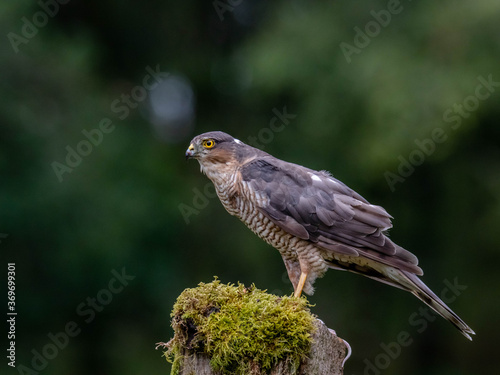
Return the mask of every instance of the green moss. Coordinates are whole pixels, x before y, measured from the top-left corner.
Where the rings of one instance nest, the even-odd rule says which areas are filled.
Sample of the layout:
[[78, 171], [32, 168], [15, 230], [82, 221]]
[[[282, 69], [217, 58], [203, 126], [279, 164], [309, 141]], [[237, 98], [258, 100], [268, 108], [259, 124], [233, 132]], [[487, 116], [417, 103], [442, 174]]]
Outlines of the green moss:
[[212, 368], [224, 374], [237, 374], [264, 373], [279, 362], [284, 361], [292, 368], [297, 369], [303, 359], [307, 356], [311, 342], [311, 336], [314, 330], [314, 317], [308, 309], [309, 305], [306, 298], [280, 297], [266, 293], [252, 286], [248, 288], [241, 284], [237, 286], [221, 284], [217, 279], [210, 283], [200, 283], [197, 288], [187, 289], [178, 297], [171, 314], [175, 337], [169, 342], [166, 357], [173, 364], [172, 375], [179, 373], [183, 356], [195, 353], [204, 353], [209, 357]]

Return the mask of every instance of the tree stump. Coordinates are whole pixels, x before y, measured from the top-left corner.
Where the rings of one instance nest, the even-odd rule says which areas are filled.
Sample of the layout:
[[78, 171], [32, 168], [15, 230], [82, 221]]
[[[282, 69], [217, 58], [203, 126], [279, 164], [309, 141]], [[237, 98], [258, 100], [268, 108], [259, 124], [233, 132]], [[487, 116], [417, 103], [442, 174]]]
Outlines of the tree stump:
[[348, 345], [309, 311], [309, 304], [305, 298], [281, 297], [269, 294], [252, 286], [248, 288], [241, 284], [237, 286], [221, 284], [216, 278], [211, 284], [200, 283], [197, 288], [187, 289], [179, 296], [172, 313], [172, 326], [174, 330], [174, 337], [166, 344], [159, 344], [168, 348], [164, 355], [173, 364], [171, 375], [264, 375], [319, 375], [342, 374]]

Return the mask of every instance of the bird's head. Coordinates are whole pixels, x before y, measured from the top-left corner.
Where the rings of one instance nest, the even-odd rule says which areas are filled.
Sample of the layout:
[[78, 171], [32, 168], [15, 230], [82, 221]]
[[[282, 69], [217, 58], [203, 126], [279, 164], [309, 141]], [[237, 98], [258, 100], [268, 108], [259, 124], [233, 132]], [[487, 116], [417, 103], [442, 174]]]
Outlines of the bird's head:
[[187, 159], [193, 158], [198, 160], [202, 171], [211, 177], [212, 172], [222, 172], [222, 169], [233, 168], [238, 161], [240, 152], [244, 146], [249, 147], [242, 142], [223, 132], [217, 131], [204, 133], [193, 138], [185, 154]]

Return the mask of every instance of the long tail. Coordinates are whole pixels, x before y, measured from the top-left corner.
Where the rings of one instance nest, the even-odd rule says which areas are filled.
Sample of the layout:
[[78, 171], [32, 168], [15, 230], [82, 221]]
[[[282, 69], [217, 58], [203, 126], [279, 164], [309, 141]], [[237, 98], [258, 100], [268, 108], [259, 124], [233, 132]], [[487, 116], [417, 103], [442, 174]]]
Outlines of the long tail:
[[362, 275], [383, 283], [402, 289], [410, 292], [440, 315], [445, 319], [451, 322], [467, 338], [472, 341], [471, 335], [475, 335], [474, 331], [456, 314], [433, 292], [421, 281], [417, 275], [397, 268], [384, 266], [380, 268], [380, 262], [378, 267], [368, 266], [364, 266], [342, 263], [332, 259], [329, 263], [329, 267], [333, 269], [348, 271]]
[[409, 272], [400, 270], [401, 275], [406, 282], [402, 281], [403, 288], [409, 291], [414, 295], [444, 318], [449, 321], [467, 338], [472, 341], [471, 335], [475, 335], [474, 331], [455, 313], [433, 292], [419, 279], [419, 277]]

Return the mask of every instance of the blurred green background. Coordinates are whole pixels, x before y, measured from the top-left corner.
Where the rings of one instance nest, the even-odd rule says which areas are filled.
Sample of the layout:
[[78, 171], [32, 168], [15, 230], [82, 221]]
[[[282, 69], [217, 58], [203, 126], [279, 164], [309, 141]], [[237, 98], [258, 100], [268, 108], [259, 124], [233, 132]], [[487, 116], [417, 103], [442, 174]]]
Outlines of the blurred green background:
[[[394, 1], [335, 2], [222, 0], [218, 1], [82, 1], [40, 2], [20, 0], [0, 4], [0, 29], [3, 36], [0, 52], [0, 185], [2, 285], [6, 285], [7, 262], [16, 262], [16, 365], [26, 368], [11, 369], [4, 355], [1, 373], [84, 374], [169, 374], [170, 368], [154, 344], [172, 337], [169, 318], [172, 305], [182, 290], [218, 276], [224, 282], [244, 282], [280, 295], [293, 292], [279, 254], [224, 211], [195, 161], [186, 163], [183, 155], [193, 135], [217, 129], [254, 143], [277, 157], [316, 169], [326, 169], [374, 203], [384, 206], [395, 218], [390, 237], [419, 257], [426, 283], [439, 295], [450, 281], [463, 286], [450, 306], [478, 333], [471, 344], [443, 319], [421, 318], [423, 304], [409, 294], [355, 275], [332, 271], [316, 283], [317, 293], [310, 298], [315, 313], [353, 346], [353, 355], [346, 365], [345, 374], [449, 374], [494, 373], [498, 370], [492, 353], [500, 334], [499, 279], [497, 270], [500, 242], [500, 3], [492, 0], [427, 2]], [[71, 321], [79, 328], [75, 337], [57, 336]], [[399, 349], [395, 343], [402, 331], [409, 335], [412, 343]], [[124, 270], [126, 287], [112, 280]], [[58, 350], [52, 343], [50, 333], [60, 338]], [[7, 350], [9, 342], [4, 332], [1, 339]], [[36, 359], [36, 352], [51, 359]]]

